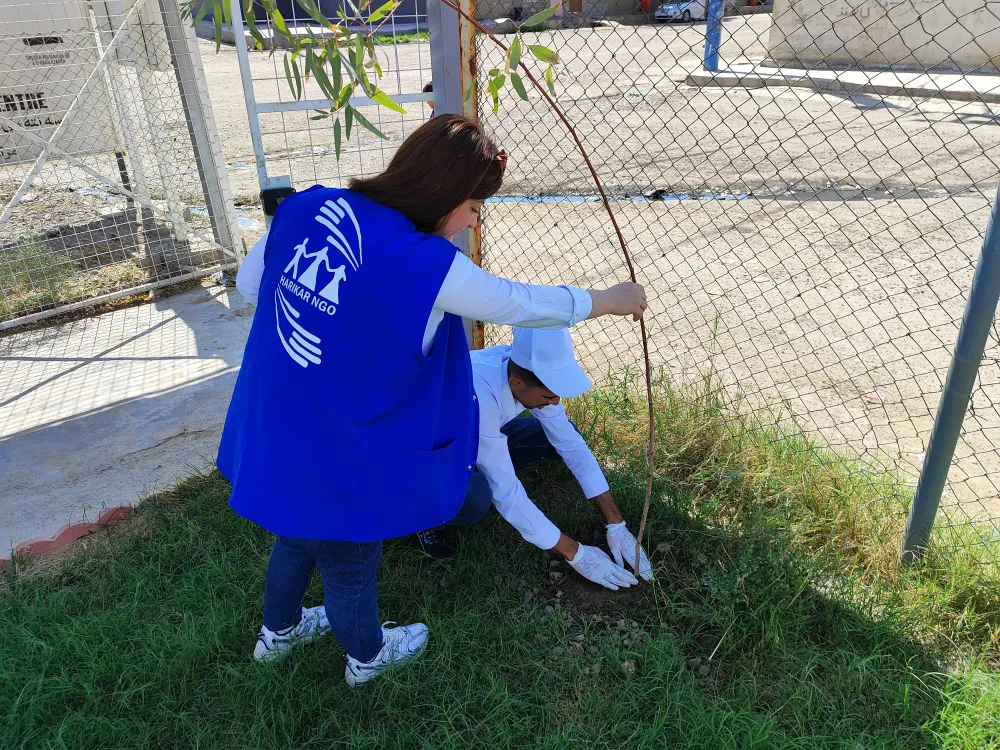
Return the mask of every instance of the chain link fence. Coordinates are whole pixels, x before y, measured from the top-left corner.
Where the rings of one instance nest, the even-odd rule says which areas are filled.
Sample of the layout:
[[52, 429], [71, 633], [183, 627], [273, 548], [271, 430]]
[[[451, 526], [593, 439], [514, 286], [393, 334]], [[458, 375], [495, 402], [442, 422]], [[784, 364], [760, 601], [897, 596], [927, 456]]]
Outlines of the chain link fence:
[[[653, 365], [678, 389], [713, 381], [736, 410], [801, 435], [823, 449], [916, 484], [1000, 174], [1000, 82], [994, 62], [1000, 52], [1000, 9], [990, 2], [929, 0], [777, 0], [773, 6], [731, 7], [721, 25], [721, 43], [706, 50], [708, 4], [694, 0], [610, 16], [607, 5], [564, 14], [556, 26], [526, 36], [559, 52], [557, 99], [587, 147], [610, 197], [651, 304], [647, 316]], [[504, 193], [487, 204], [482, 227], [483, 266], [525, 282], [602, 286], [628, 278], [617, 240], [579, 153], [554, 114], [534, 91], [526, 103], [508, 95], [498, 116], [481, 86], [480, 118], [510, 156]], [[983, 520], [987, 530], [1000, 524], [1000, 340], [995, 327], [946, 488], [942, 524]], [[642, 352], [633, 323], [589, 322], [575, 336], [580, 357], [597, 381], [641, 371]], [[476, 50], [479, 75], [503, 66], [503, 51], [480, 35]], [[501, 342], [509, 332], [487, 326], [486, 345]]]
[[194, 34], [175, 0], [45, 0], [31, 3], [6, 0], [0, 3], [0, 324], [4, 327], [209, 274], [236, 265], [242, 247]]

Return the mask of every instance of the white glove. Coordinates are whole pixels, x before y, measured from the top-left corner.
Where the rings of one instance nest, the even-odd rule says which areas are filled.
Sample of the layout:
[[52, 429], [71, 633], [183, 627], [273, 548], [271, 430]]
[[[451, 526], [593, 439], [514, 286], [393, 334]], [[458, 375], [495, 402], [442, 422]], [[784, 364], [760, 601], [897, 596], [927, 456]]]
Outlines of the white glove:
[[637, 579], [625, 569], [614, 563], [608, 555], [596, 547], [580, 544], [574, 559], [567, 561], [580, 575], [613, 591], [631, 586], [638, 583]]
[[[623, 568], [626, 563], [630, 568], [635, 568], [635, 560], [637, 541], [633, 534], [628, 530], [624, 521], [614, 524], [607, 525], [607, 544], [616, 563]], [[651, 580], [653, 576], [652, 568], [645, 551], [640, 548], [639, 553], [639, 565], [638, 576], [647, 581]]]

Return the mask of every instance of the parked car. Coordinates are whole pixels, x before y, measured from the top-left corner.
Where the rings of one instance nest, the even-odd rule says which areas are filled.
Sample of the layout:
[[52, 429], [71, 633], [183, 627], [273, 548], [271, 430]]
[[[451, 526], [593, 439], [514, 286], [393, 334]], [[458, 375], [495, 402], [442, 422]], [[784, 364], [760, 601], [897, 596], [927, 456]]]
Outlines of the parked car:
[[654, 17], [656, 21], [661, 22], [675, 21], [690, 22], [694, 20], [706, 20], [707, 14], [708, 0], [683, 0], [678, 2], [668, 2], [660, 5], [655, 12]]

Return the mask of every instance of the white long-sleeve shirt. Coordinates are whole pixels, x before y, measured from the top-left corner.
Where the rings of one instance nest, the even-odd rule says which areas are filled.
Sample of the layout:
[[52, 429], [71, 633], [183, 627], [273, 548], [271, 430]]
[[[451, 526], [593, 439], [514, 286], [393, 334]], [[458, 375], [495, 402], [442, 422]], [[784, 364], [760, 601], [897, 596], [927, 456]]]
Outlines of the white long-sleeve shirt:
[[[423, 353], [428, 355], [437, 330], [446, 313], [491, 323], [536, 328], [558, 328], [571, 327], [590, 316], [592, 309], [592, 298], [588, 292], [572, 286], [542, 286], [522, 284], [493, 276], [477, 266], [464, 255], [457, 253], [445, 278], [429, 317], [423, 338]], [[264, 269], [264, 252], [268, 234], [264, 234], [248, 254], [241, 265], [236, 280], [237, 290], [256, 306], [259, 288]]]
[[[504, 518], [516, 528], [525, 540], [543, 549], [551, 549], [560, 538], [560, 530], [532, 502], [515, 473], [506, 438], [500, 429], [524, 411], [524, 406], [517, 402], [510, 389], [508, 380], [509, 346], [496, 346], [472, 353], [474, 385], [480, 409], [480, 430], [477, 466], [488, 482], [493, 495], [494, 505]], [[586, 497], [591, 499], [607, 491], [609, 486], [597, 461], [583, 439], [570, 422], [563, 406], [559, 404], [530, 410], [532, 415], [538, 418], [549, 441], [562, 458], [580, 485]]]

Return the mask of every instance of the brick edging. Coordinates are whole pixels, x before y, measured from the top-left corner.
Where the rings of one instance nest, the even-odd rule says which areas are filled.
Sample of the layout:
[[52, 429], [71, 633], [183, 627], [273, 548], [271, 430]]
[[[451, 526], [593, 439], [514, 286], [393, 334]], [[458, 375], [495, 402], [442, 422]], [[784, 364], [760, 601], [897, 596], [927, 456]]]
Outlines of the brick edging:
[[83, 537], [110, 525], [117, 523], [131, 515], [135, 509], [130, 504], [113, 508], [107, 508], [100, 513], [96, 521], [83, 521], [64, 525], [56, 534], [49, 538], [39, 537], [26, 541], [18, 545], [13, 549], [8, 557], [0, 557], [0, 569], [10, 568], [11, 557], [16, 556], [21, 559], [28, 558], [36, 558], [58, 548], [72, 543]]

